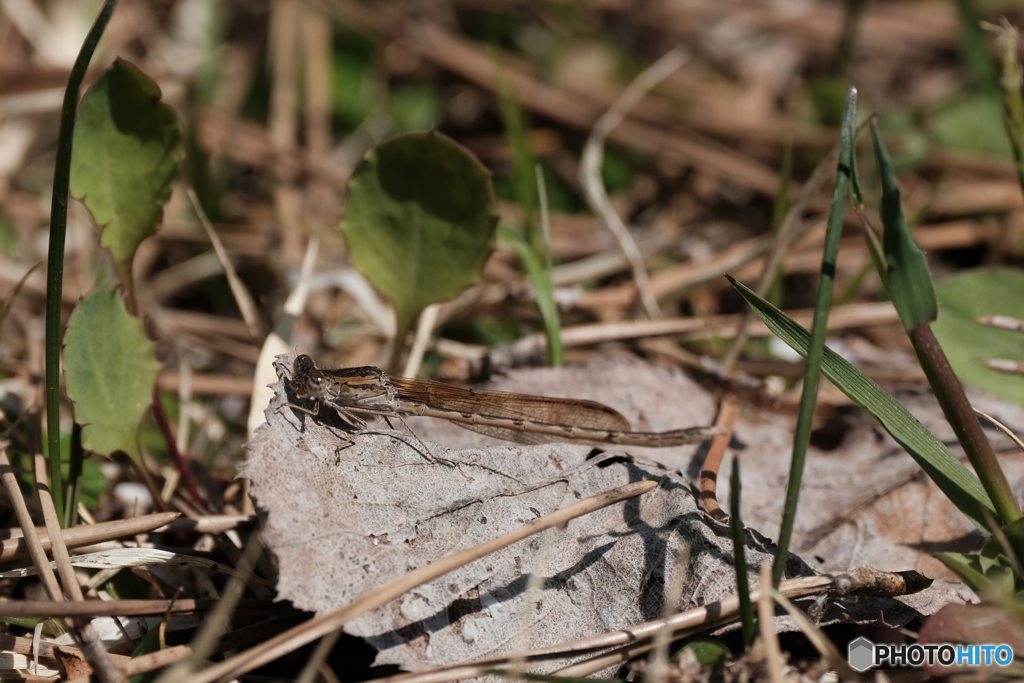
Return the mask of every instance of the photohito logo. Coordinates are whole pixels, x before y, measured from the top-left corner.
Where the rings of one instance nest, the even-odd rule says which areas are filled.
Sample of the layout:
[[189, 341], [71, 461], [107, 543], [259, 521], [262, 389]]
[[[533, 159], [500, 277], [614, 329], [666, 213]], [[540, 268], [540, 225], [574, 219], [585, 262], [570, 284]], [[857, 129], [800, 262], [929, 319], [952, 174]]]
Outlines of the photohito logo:
[[848, 643], [848, 661], [851, 667], [861, 673], [872, 667], [885, 664], [891, 667], [905, 667], [938, 664], [944, 666], [1007, 666], [1014, 661], [1014, 653], [1010, 646], [1003, 644], [998, 645], [932, 644], [876, 644], [862, 636]]

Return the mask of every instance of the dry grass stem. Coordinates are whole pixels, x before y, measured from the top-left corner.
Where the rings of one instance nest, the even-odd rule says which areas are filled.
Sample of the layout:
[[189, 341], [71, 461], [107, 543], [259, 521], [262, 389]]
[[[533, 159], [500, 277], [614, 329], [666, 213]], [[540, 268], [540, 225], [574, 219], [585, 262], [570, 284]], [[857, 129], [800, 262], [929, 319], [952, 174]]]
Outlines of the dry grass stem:
[[64, 590], [72, 601], [82, 602], [84, 598], [70, 559], [67, 548], [64, 543], [60, 525], [46, 481], [47, 477], [46, 463], [45, 459], [41, 453], [36, 453], [33, 458], [36, 488], [48, 536], [52, 540], [50, 550]]
[[661, 313], [657, 301], [651, 289], [643, 257], [628, 229], [614, 208], [606, 192], [601, 176], [604, 144], [608, 134], [624, 120], [628, 113], [645, 94], [683, 65], [688, 59], [683, 49], [677, 48], [666, 54], [636, 77], [616, 102], [595, 124], [584, 147], [579, 172], [579, 179], [591, 209], [611, 231], [631, 266], [633, 276], [642, 305], [648, 317], [654, 319], [661, 318]]
[[[423, 357], [428, 347], [432, 333], [438, 322], [441, 309], [441, 304], [429, 304], [421, 313], [416, 328], [413, 344], [409, 352], [402, 375], [404, 377], [415, 378], [419, 372]], [[394, 343], [399, 344], [400, 340], [395, 339]]]
[[[564, 346], [569, 348], [609, 342], [661, 336], [673, 336], [688, 340], [726, 337], [735, 333], [742, 321], [742, 315], [731, 314], [697, 318], [677, 318], [657, 320], [588, 324], [564, 327], [561, 336]], [[527, 365], [535, 359], [542, 357], [546, 349], [546, 337], [538, 332], [507, 345], [494, 347], [478, 358], [469, 362], [468, 376], [477, 376], [477, 368], [486, 366], [493, 372], [505, 368]], [[834, 308], [828, 320], [829, 331], [899, 323], [898, 314], [889, 302], [847, 304]], [[809, 325], [813, 315], [813, 309], [800, 309], [786, 313], [801, 325]], [[770, 334], [766, 326], [759, 321], [748, 326], [748, 335], [761, 338]]]
[[[175, 521], [182, 515], [178, 512], [163, 512], [119, 520], [61, 530], [64, 544], [68, 549], [91, 545], [127, 536], [153, 531]], [[0, 561], [4, 561], [28, 556], [28, 546], [20, 529], [12, 529], [7, 532], [9, 537], [0, 542]], [[48, 531], [44, 528], [36, 528], [36, 533], [44, 551], [50, 550], [50, 539]]]
[[22, 530], [24, 541], [37, 572], [44, 587], [51, 600], [55, 602], [61, 602], [64, 598], [38, 536], [35, 527], [7, 455], [7, 444], [3, 442], [0, 446], [0, 478], [7, 492], [9, 499]]
[[1024, 441], [1008, 427], [994, 417], [976, 408], [973, 408], [975, 413], [987, 421], [995, 427], [1014, 442], [1021, 451], [1024, 451]]
[[[63, 602], [43, 600], [23, 600], [0, 603], [0, 617], [63, 617], [138, 616], [161, 615], [165, 613], [180, 614], [205, 613], [215, 609], [219, 601], [210, 599], [136, 600], [135, 599], [103, 601]], [[293, 615], [299, 613], [289, 606], [278, 604], [269, 599], [250, 599], [241, 600], [235, 614], [241, 616], [270, 616]]]
[[189, 187], [187, 193], [193, 208], [214, 249], [217, 258], [222, 268], [239, 311], [248, 328], [250, 334], [253, 339], [261, 339], [263, 335], [262, 325], [256, 304], [251, 294], [239, 276], [225, 248], [213, 226], [210, 222], [193, 188]]
[[774, 605], [771, 589], [772, 581], [771, 566], [766, 563], [760, 567], [760, 588], [756, 592], [757, 598], [752, 591], [751, 600], [757, 603], [760, 636], [766, 652], [767, 666], [771, 683], [785, 683], [786, 677], [784, 671], [785, 664], [777, 636], [773, 627]]

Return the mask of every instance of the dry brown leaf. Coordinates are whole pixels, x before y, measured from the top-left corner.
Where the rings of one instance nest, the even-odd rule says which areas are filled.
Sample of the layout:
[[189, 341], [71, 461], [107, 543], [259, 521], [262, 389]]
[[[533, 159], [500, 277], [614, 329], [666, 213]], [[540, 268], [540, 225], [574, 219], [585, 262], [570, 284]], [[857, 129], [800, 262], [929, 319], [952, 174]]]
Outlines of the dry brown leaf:
[[[383, 429], [350, 434], [341, 419], [326, 408], [315, 418], [287, 406], [278, 382], [276, 396], [251, 446], [253, 454], [241, 473], [252, 480], [252, 494], [266, 518], [264, 543], [278, 561], [280, 597], [317, 614], [332, 610], [411, 569], [492, 538], [576, 500], [636, 480], [658, 480], [662, 486], [641, 498], [597, 512], [452, 572], [347, 625], [347, 632], [363, 637], [381, 651], [377, 664], [393, 663], [411, 669], [546, 646], [662, 617], [666, 600], [679, 609], [708, 603], [736, 592], [729, 530], [701, 513], [685, 478], [654, 462], [621, 452], [574, 445], [472, 447], [456, 451], [428, 441], [431, 453], [455, 463], [455, 467], [434, 461], [413, 436]], [[662, 423], [669, 401], [698, 411], [709, 408], [712, 401], [684, 377], [627, 362], [623, 369], [637, 381], [629, 392], [612, 391], [621, 363], [603, 361], [579, 368], [538, 371], [548, 379], [559, 380], [562, 395], [585, 395], [609, 402], [612, 395], [631, 397], [615, 404], [644, 429], [686, 425]], [[758, 567], [769, 559], [775, 547], [755, 531], [749, 529], [747, 555], [754, 584]], [[828, 619], [874, 620], [883, 605], [864, 600], [837, 610]], [[915, 613], [895, 601], [884, 601], [886, 624], [904, 623]], [[798, 557], [790, 556], [787, 577], [814, 573]], [[691, 393], [691, 403], [677, 401], [679, 388]], [[659, 406], [641, 402], [649, 395]], [[690, 423], [709, 422], [705, 415]]]

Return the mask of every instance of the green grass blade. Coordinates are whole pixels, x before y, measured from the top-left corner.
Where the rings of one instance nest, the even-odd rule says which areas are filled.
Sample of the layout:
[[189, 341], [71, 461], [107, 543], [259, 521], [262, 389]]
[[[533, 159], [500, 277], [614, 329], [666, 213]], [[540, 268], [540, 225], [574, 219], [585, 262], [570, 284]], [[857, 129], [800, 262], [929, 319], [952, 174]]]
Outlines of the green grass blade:
[[531, 152], [521, 109], [518, 105], [511, 87], [504, 78], [498, 77], [498, 93], [499, 103], [506, 134], [512, 154], [515, 192], [523, 215], [523, 230], [527, 243], [535, 250], [539, 252], [541, 248], [537, 226], [537, 213], [539, 201], [534, 176], [535, 161]]
[[62, 521], [65, 517], [60, 460], [60, 370], [62, 291], [72, 146], [80, 88], [95, 49], [117, 4], [117, 0], [106, 0], [86, 38], [71, 70], [62, 105], [54, 174], [48, 253], [45, 328], [45, 384], [47, 431], [50, 465], [50, 486], [57, 518]]
[[[548, 231], [544, 229], [547, 218], [546, 195], [542, 174], [531, 152], [523, 115], [510, 84], [501, 77], [499, 70], [498, 87], [498, 98], [507, 137], [512, 154], [515, 194], [522, 213], [522, 239], [512, 239], [534, 290], [544, 326], [547, 343], [549, 365], [558, 366], [564, 364], [564, 354], [560, 336], [560, 321], [550, 276], [552, 261]], [[525, 244], [531, 255], [526, 255], [522, 248]]]
[[961, 46], [966, 67], [973, 85], [976, 89], [990, 93], [994, 93], [998, 89], [996, 70], [985, 44], [975, 3], [970, 0], [956, 0], [961, 34]]
[[1001, 64], [1002, 78], [1000, 78], [1006, 129], [1014, 157], [1019, 186], [1024, 190], [1024, 98], [1022, 98], [1022, 79], [1021, 64], [1017, 57], [1018, 41], [1017, 31], [1004, 17], [998, 42], [1001, 53]]
[[[562, 365], [564, 361], [564, 353], [560, 337], [560, 323], [558, 313], [546, 267], [534, 250], [528, 245], [524, 236], [518, 230], [502, 224], [499, 233], [502, 238], [512, 243], [534, 289], [538, 306], [545, 329], [545, 336], [548, 342], [548, 358], [551, 365]], [[552, 350], [552, 340], [555, 340], [556, 347]]]
[[746, 558], [745, 534], [740, 512], [741, 487], [739, 459], [734, 456], [730, 481], [730, 522], [734, 551], [734, 567], [736, 572], [738, 596], [744, 646], [748, 648], [752, 645], [757, 633], [750, 593], [748, 569]]
[[904, 220], [899, 191], [891, 162], [876, 126], [872, 123], [872, 132], [882, 185], [881, 214], [884, 227], [883, 244], [892, 300], [906, 329], [928, 381], [940, 404], [947, 419], [996, 508], [1001, 525], [1006, 524], [1021, 517], [1020, 508], [988, 439], [930, 325], [938, 316], [938, 304], [925, 258], [914, 242]]
[[883, 226], [883, 248], [889, 285], [888, 290], [903, 324], [908, 331], [917, 329], [935, 320], [938, 314], [937, 300], [924, 256], [914, 241], [904, 219], [899, 188], [896, 181], [894, 169], [876, 124], [872, 123], [871, 129], [882, 188], [880, 210]]
[[839, 245], [853, 164], [857, 92], [855, 88], [849, 88], [841, 135], [840, 154], [824, 245], [823, 256], [803, 384], [793, 445], [793, 453], [775, 562], [773, 566], [773, 586], [778, 587], [784, 573], [795, 519], [807, 450], [809, 444], [821, 371], [821, 364], [827, 327], [827, 316], [831, 303]]
[[531, 279], [542, 277], [543, 290], [537, 292], [538, 300], [548, 344], [548, 360], [550, 366], [560, 366], [564, 364], [564, 348], [561, 338], [561, 325], [552, 278], [553, 260], [551, 249], [550, 217], [546, 189], [542, 167], [538, 164], [535, 168], [540, 211], [543, 270], [540, 276], [530, 275]]
[[[957, 508], [983, 533], [987, 533], [984, 508], [994, 517], [995, 509], [979, 480], [959, 462], [937, 438], [932, 434], [898, 402], [874, 382], [847, 361], [826, 347], [822, 360], [822, 372], [831, 382], [880, 424], [915, 460]], [[803, 356], [807, 354], [809, 333], [789, 317], [756, 295], [752, 290], [730, 278], [732, 283], [774, 334]]]

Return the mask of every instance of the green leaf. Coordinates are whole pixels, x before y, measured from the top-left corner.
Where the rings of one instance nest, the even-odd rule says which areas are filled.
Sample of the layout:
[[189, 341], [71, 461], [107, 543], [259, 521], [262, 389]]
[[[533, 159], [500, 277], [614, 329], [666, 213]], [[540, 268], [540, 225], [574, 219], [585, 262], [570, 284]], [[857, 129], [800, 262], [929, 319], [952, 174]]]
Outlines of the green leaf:
[[1004, 556], [1000, 556], [1002, 563], [991, 560], [983, 563], [981, 556], [947, 552], [934, 554], [936, 558], [952, 571], [977, 594], [993, 594], [1008, 595], [1012, 591], [1014, 583], [1013, 573]]
[[[880, 424], [915, 460], [957, 508], [983, 532], [988, 532], [982, 507], [988, 508], [989, 514], [995, 516], [994, 508], [980, 481], [959, 462], [937, 438], [933, 435], [897, 401], [874, 382], [847, 361], [826, 347], [822, 361], [822, 372], [831, 382]], [[802, 355], [806, 356], [809, 333], [789, 317], [759, 297], [751, 290], [730, 277], [729, 280], [774, 334]]]
[[123, 287], [132, 293], [131, 262], [139, 242], [154, 233], [162, 218], [163, 206], [169, 198], [178, 173], [181, 156], [181, 132], [173, 110], [161, 101], [159, 87], [132, 64], [118, 59], [90, 89], [82, 102], [74, 135], [71, 174], [71, 194], [85, 204], [100, 232], [100, 243], [111, 251]]
[[341, 226], [355, 267], [395, 304], [397, 320], [396, 349], [401, 349], [405, 336], [421, 311], [429, 304], [450, 299], [477, 280], [485, 262], [493, 248], [498, 217], [488, 171], [467, 151], [437, 131], [401, 135], [371, 150], [349, 182], [347, 208]]
[[895, 173], [886, 148], [876, 125], [872, 123], [871, 128], [882, 187], [882, 196], [880, 202], [880, 212], [884, 228], [883, 245], [888, 276], [889, 294], [906, 330], [914, 330], [935, 320], [937, 316], [937, 303], [930, 276], [924, 256], [913, 240], [905, 222]]
[[693, 653], [699, 663], [703, 667], [708, 667], [718, 662], [728, 660], [733, 656], [729, 647], [723, 640], [715, 638], [700, 638], [688, 642], [672, 657], [673, 661], [677, 661], [684, 651], [689, 650]]
[[151, 401], [159, 365], [154, 356], [156, 344], [145, 337], [142, 321], [129, 315], [117, 291], [108, 289], [93, 291], [81, 301], [70, 318], [65, 338], [65, 366], [67, 393], [74, 403], [75, 420], [83, 426], [83, 446], [91, 451], [105, 456], [121, 450], [139, 462], [140, 456], [138, 437], [139, 424]]
[[977, 324], [974, 320], [980, 316], [1002, 315], [1024, 319], [1024, 273], [1006, 268], [986, 268], [967, 272], [944, 278], [936, 283], [940, 314], [932, 329], [943, 348], [953, 369], [963, 382], [982, 388], [1000, 397], [1024, 406], [1024, 381], [993, 370], [983, 365], [983, 360], [996, 358], [1024, 361], [1024, 334]]
[[926, 123], [940, 147], [1003, 157], [1009, 157], [1012, 152], [1005, 132], [1003, 107], [999, 97], [995, 93], [979, 92], [958, 99], [931, 115]]
[[443, 106], [438, 88], [432, 85], [406, 84], [394, 88], [388, 93], [387, 108], [394, 122], [396, 129], [401, 132], [418, 131], [436, 125], [442, 118], [442, 112]]

